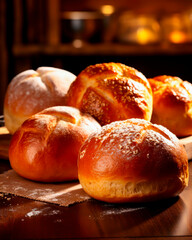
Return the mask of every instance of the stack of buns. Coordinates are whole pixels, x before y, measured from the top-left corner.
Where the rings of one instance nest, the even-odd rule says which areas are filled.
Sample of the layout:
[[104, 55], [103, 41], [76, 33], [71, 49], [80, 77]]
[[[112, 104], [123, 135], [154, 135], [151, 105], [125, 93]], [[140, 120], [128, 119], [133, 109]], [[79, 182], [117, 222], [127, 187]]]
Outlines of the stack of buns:
[[11, 165], [16, 172], [26, 178], [37, 181], [46, 182], [57, 182], [78, 179], [86, 192], [91, 196], [102, 201], [113, 202], [131, 202], [152, 201], [177, 195], [188, 185], [188, 161], [185, 149], [179, 142], [177, 136], [186, 136], [192, 134], [191, 128], [192, 110], [192, 85], [175, 77], [163, 76], [148, 79], [140, 72], [133, 68], [120, 63], [111, 62], [88, 66], [77, 77], [73, 74], [64, 70], [47, 67], [39, 67], [36, 71], [28, 70], [16, 76], [9, 85], [5, 98], [4, 107], [5, 125], [13, 136], [9, 148], [9, 157]]

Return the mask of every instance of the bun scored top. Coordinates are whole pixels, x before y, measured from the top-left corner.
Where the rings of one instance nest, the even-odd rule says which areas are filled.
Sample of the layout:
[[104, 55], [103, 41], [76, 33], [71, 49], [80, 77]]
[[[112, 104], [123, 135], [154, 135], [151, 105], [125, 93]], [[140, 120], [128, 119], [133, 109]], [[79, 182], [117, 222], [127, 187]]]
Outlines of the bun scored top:
[[150, 85], [148, 81], [143, 74], [135, 69], [120, 63], [112, 63], [104, 63], [89, 66], [80, 73], [70, 87], [67, 96], [67, 105], [75, 107], [79, 109], [83, 112], [89, 113], [91, 115], [102, 125], [110, 123], [114, 121], [123, 120], [130, 118], [140, 118], [150, 120], [152, 112], [152, 93]]
[[70, 107], [57, 106], [48, 108], [28, 118], [14, 134], [12, 137], [9, 149], [9, 158], [12, 168], [20, 175], [31, 180], [45, 182], [57, 182], [73, 180], [77, 180], [78, 176], [77, 161], [79, 149], [90, 134], [100, 129], [100, 125], [89, 115], [83, 114], [77, 109]]
[[5, 125], [12, 135], [24, 121], [29, 117], [36, 113], [41, 111], [46, 108], [50, 107], [55, 106], [65, 105], [66, 97], [67, 92], [71, 84], [77, 76], [65, 70], [60, 69], [51, 67], [39, 67], [36, 71], [32, 70], [27, 70], [19, 74], [13, 78], [8, 87], [6, 93], [4, 103], [4, 113]]

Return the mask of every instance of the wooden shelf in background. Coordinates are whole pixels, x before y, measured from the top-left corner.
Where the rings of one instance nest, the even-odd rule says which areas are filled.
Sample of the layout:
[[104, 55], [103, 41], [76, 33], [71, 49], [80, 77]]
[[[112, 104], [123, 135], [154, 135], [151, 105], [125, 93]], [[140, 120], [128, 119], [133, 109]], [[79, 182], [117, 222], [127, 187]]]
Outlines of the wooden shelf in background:
[[68, 44], [48, 45], [38, 44], [16, 45], [13, 46], [13, 55], [16, 57], [20, 57], [36, 55], [75, 55], [93, 55], [91, 56], [98, 55], [117, 55], [121, 56], [130, 55], [184, 55], [192, 55], [192, 44], [173, 45], [169, 44], [161, 45], [134, 45], [115, 43], [93, 43], [95, 44], [87, 43], [83, 44], [82, 47], [78, 48], [74, 47], [71, 43], [66, 43]]

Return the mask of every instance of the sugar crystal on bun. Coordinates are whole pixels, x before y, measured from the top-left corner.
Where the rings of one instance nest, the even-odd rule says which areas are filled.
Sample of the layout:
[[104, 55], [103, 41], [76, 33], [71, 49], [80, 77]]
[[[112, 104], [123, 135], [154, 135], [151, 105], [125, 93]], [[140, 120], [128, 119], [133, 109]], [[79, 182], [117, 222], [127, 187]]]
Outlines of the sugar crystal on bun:
[[89, 66], [80, 73], [70, 87], [67, 96], [66, 104], [77, 108], [84, 112], [88, 113], [94, 117], [101, 125], [104, 125], [114, 121], [123, 120], [130, 118], [139, 118], [149, 120], [151, 119], [152, 109], [152, 93], [150, 85], [145, 76], [140, 72], [133, 68], [120, 63], [104, 63], [92, 65]]

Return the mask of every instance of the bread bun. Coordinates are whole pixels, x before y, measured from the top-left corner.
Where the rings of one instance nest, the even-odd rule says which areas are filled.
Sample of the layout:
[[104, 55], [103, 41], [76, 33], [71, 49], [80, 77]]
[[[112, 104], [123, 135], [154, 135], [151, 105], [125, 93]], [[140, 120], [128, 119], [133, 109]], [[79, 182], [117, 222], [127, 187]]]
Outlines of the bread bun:
[[153, 93], [153, 112], [151, 122], [163, 125], [179, 137], [183, 137], [185, 136], [192, 135], [192, 84], [177, 77], [162, 75], [164, 76], [158, 76], [154, 78], [148, 79], [151, 85]]
[[71, 107], [58, 106], [46, 109], [28, 118], [14, 134], [11, 141], [9, 149], [9, 157], [12, 168], [20, 175], [28, 179], [45, 182], [57, 182], [77, 179], [77, 159], [80, 147], [90, 134], [100, 129], [100, 125], [90, 116], [86, 114], [82, 114], [79, 110]]
[[19, 74], [13, 78], [9, 85], [7, 89], [5, 98], [4, 103], [4, 113], [5, 125], [12, 135], [18, 128], [27, 118], [36, 113], [46, 108], [53, 106], [61, 105], [65, 105], [66, 94], [71, 84], [77, 76], [69, 72], [64, 70], [51, 67], [39, 67], [36, 71], [32, 70], [27, 70]]
[[102, 125], [110, 123], [114, 121], [127, 119], [130, 118], [140, 118], [150, 120], [152, 112], [152, 93], [150, 85], [144, 75], [135, 69], [120, 63], [114, 63], [103, 63], [89, 66], [78, 75], [76, 79], [71, 85], [67, 95], [67, 105], [75, 107], [79, 109], [83, 112], [89, 113], [91, 115]]
[[157, 200], [174, 196], [179, 194], [188, 184], [188, 161], [186, 152], [175, 135], [165, 128], [159, 125], [154, 125], [147, 121], [140, 119], [131, 119], [123, 121], [115, 122], [102, 127], [100, 131], [90, 136], [85, 142], [81, 148], [78, 160], [78, 173], [80, 182], [85, 191], [91, 196], [96, 199], [112, 203], [129, 202], [137, 202]]

